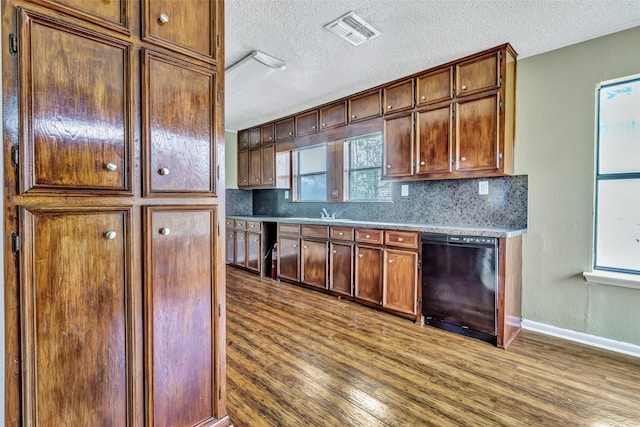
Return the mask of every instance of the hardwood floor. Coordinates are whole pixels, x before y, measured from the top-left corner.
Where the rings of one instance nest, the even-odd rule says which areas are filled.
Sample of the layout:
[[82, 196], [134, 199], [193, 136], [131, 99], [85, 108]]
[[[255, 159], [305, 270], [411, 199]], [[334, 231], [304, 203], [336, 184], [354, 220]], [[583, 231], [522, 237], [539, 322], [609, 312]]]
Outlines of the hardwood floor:
[[227, 375], [228, 411], [235, 426], [475, 426], [501, 425], [516, 426], [640, 426], [640, 359], [593, 348], [523, 330], [506, 352], [483, 342], [424, 326], [347, 301], [292, 285], [261, 278], [232, 267], [227, 267]]

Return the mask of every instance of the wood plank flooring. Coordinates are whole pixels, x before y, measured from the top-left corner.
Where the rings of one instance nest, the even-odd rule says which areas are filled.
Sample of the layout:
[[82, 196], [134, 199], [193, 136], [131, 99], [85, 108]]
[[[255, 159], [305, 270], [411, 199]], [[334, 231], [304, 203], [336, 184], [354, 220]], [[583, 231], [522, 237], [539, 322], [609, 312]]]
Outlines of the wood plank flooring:
[[228, 411], [235, 426], [491, 426], [640, 426], [640, 359], [593, 348], [523, 330], [506, 352], [483, 342], [425, 326], [421, 327], [407, 320], [297, 286], [261, 278], [232, 267], [227, 267], [227, 381]]

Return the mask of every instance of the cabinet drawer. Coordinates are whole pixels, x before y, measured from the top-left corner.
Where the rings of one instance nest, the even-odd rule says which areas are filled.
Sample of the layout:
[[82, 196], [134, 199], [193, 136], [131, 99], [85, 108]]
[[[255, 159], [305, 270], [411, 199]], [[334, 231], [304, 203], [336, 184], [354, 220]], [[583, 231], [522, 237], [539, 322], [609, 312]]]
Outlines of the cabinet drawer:
[[234, 224], [234, 228], [244, 230], [246, 229], [246, 221], [242, 220], [235, 220]]
[[330, 239], [339, 240], [343, 240], [352, 241], [354, 237], [354, 228], [350, 227], [330, 227], [329, 235]]
[[234, 220], [232, 219], [226, 219], [225, 222], [225, 226], [229, 228], [233, 228], [234, 226]]
[[246, 229], [249, 231], [254, 231], [258, 232], [261, 231], [261, 224], [263, 223], [256, 221], [247, 221], [246, 224]]
[[305, 237], [328, 238], [328, 227], [319, 225], [302, 225], [300, 234]]
[[357, 242], [361, 242], [375, 244], [383, 244], [383, 237], [384, 233], [382, 230], [368, 229], [355, 229], [355, 239]]
[[403, 231], [385, 231], [385, 245], [408, 248], [418, 249], [419, 241], [419, 232]]
[[297, 224], [292, 224], [278, 223], [278, 234], [295, 235], [297, 235], [296, 236], [300, 234], [300, 226]]

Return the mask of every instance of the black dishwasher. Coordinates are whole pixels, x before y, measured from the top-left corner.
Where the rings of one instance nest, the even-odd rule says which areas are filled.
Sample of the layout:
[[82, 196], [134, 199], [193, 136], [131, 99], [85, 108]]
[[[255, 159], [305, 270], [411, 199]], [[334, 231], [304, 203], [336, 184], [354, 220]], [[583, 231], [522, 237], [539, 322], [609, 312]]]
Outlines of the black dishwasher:
[[498, 239], [490, 237], [463, 236], [431, 233], [422, 233], [422, 311], [426, 324], [496, 344], [497, 328], [496, 310], [497, 304], [497, 261]]

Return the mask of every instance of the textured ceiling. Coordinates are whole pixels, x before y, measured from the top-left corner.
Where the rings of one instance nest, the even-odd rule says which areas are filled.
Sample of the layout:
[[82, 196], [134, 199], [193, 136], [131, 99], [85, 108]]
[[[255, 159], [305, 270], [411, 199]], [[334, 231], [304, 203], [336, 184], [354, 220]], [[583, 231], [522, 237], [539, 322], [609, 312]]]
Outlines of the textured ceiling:
[[[225, 68], [257, 49], [286, 61], [286, 70], [272, 73], [264, 83], [241, 96], [227, 97], [225, 104], [225, 128], [230, 131], [242, 129], [303, 110], [506, 42], [510, 43], [522, 58], [640, 25], [640, 9], [638, 0], [589, 1], [583, 0], [480, 1], [426, 0], [225, 0]], [[350, 11], [354, 11], [381, 32], [381, 36], [359, 46], [354, 46], [322, 28], [328, 23]]]

